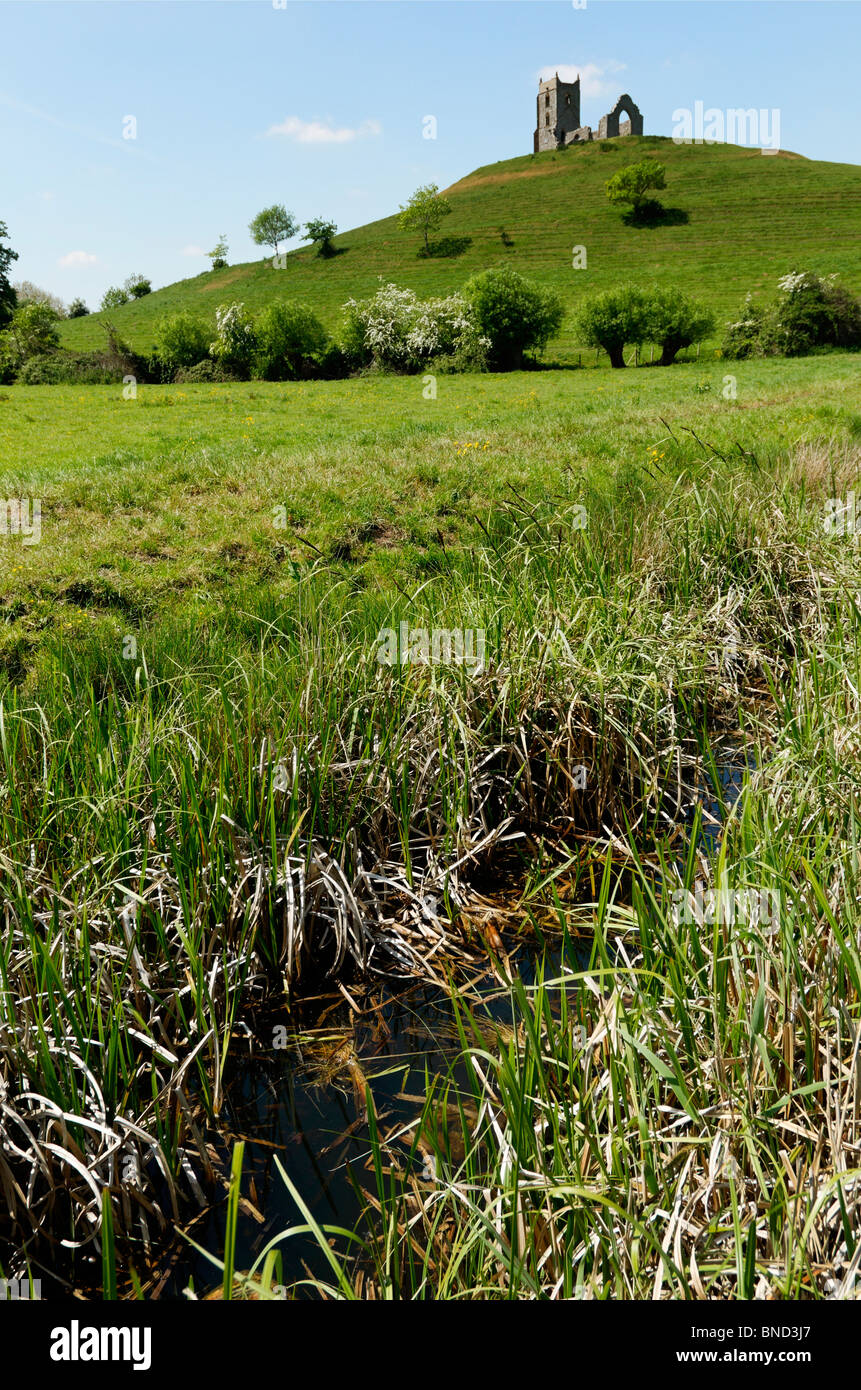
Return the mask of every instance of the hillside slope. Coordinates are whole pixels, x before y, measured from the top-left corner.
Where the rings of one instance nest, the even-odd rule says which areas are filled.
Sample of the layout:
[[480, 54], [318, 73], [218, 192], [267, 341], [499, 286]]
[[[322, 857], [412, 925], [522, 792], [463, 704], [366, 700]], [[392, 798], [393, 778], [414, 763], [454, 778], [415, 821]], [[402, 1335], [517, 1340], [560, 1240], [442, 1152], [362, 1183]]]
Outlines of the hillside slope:
[[[419, 257], [420, 236], [398, 230], [396, 215], [346, 232], [335, 238], [339, 255], [322, 261], [309, 246], [290, 253], [285, 268], [273, 269], [269, 258], [183, 280], [109, 313], [119, 330], [139, 352], [151, 349], [157, 318], [180, 309], [192, 309], [213, 323], [216, 305], [238, 299], [255, 311], [277, 298], [298, 299], [310, 305], [330, 330], [337, 330], [344, 300], [374, 292], [380, 276], [426, 295], [451, 293], [477, 270], [503, 263], [559, 291], [571, 309], [584, 294], [627, 280], [673, 284], [704, 299], [718, 314], [719, 324], [734, 313], [744, 294], [770, 295], [777, 276], [798, 265], [822, 273], [839, 272], [856, 292], [861, 292], [861, 166], [811, 161], [785, 151], [774, 155], [730, 145], [675, 145], [670, 138], [645, 136], [570, 147], [564, 151], [522, 156], [478, 169], [446, 190], [454, 209], [438, 235], [463, 243], [456, 255]], [[607, 201], [604, 186], [613, 171], [652, 152], [667, 166], [667, 189], [659, 196], [672, 217], [657, 227], [630, 227]], [[63, 324], [62, 339], [68, 347], [93, 348], [104, 342], [99, 313]], [[552, 355], [563, 360], [577, 349], [568, 319]], [[572, 269], [572, 247], [586, 246], [588, 269]]]

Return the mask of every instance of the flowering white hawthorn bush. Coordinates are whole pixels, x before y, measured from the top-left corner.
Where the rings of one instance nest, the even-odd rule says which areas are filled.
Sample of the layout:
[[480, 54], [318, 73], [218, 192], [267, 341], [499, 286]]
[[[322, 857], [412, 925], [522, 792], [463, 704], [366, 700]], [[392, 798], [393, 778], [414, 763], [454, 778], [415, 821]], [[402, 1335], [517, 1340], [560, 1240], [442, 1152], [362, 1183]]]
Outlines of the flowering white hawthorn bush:
[[820, 291], [825, 284], [836, 282], [837, 276], [835, 272], [825, 277], [820, 277], [811, 272], [805, 271], [795, 271], [778, 278], [777, 283], [779, 289], [791, 295], [796, 294], [805, 289], [812, 289]]
[[861, 346], [861, 303], [839, 280], [836, 274], [821, 276], [813, 272], [795, 269], [777, 280], [778, 296], [770, 306], [755, 305], [748, 294], [741, 316], [728, 325], [723, 347], [724, 355], [732, 357], [760, 356], [769, 354], [803, 355], [818, 348], [831, 347], [853, 348]]
[[243, 303], [235, 302], [229, 305], [218, 306], [216, 310], [216, 323], [217, 337], [210, 347], [211, 356], [227, 365], [240, 369], [247, 368], [251, 361], [256, 345], [256, 337], [252, 318], [247, 314]]
[[491, 341], [479, 333], [470, 308], [461, 295], [454, 294], [445, 298], [420, 301], [413, 291], [389, 283], [384, 285], [370, 298], [363, 300], [350, 299], [345, 305], [345, 349], [357, 362], [405, 372], [419, 369], [433, 359], [450, 359], [452, 364], [482, 366]]

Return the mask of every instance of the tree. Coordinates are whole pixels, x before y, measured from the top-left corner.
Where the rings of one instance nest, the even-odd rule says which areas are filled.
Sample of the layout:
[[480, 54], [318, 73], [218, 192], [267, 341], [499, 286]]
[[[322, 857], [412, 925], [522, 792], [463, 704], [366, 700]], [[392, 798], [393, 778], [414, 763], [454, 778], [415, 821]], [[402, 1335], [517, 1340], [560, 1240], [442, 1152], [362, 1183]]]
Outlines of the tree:
[[2, 244], [3, 240], [8, 237], [8, 230], [6, 224], [0, 220], [0, 329], [9, 322], [16, 306], [16, 293], [8, 277], [8, 272], [11, 262], [18, 259], [18, 254], [9, 247]]
[[334, 256], [334, 248], [331, 241], [337, 230], [337, 226], [333, 221], [317, 218], [305, 223], [305, 231], [307, 238], [317, 245], [317, 255], [326, 258]]
[[564, 317], [563, 303], [553, 291], [545, 290], [526, 279], [509, 267], [484, 271], [471, 278], [464, 287], [463, 294], [474, 315], [478, 332], [490, 341], [489, 359], [491, 366], [501, 370], [519, 369], [522, 365], [524, 352], [532, 348], [543, 349], [550, 338], [557, 333]]
[[429, 252], [429, 232], [437, 230], [441, 224], [444, 217], [450, 215], [452, 208], [447, 199], [440, 195], [436, 183], [420, 187], [411, 197], [406, 205], [402, 205], [398, 219], [398, 226], [402, 231], [421, 230], [423, 234], [425, 253]]
[[228, 243], [224, 234], [221, 234], [215, 247], [207, 254], [212, 263], [211, 268], [215, 270], [227, 267]]
[[715, 325], [714, 315], [703, 305], [687, 298], [681, 291], [675, 288], [661, 289], [654, 287], [650, 293], [646, 330], [646, 336], [661, 346], [662, 352], [659, 365], [671, 365], [679, 350], [703, 339], [712, 331]]
[[150, 293], [152, 289], [151, 281], [146, 277], [139, 274], [131, 274], [125, 281], [123, 287], [129, 297], [135, 299], [139, 299]]
[[207, 357], [211, 335], [211, 330], [204, 322], [187, 310], [163, 317], [155, 327], [156, 355], [164, 365], [171, 370], [193, 366]]
[[328, 336], [322, 324], [308, 308], [298, 303], [281, 301], [272, 304], [259, 315], [255, 325], [257, 340], [257, 368], [265, 380], [290, 380], [301, 376], [309, 364], [320, 357], [328, 344]]
[[42, 302], [29, 301], [14, 310], [7, 332], [9, 339], [19, 362], [54, 351], [59, 346], [58, 316], [50, 305]]
[[80, 298], [75, 298], [70, 304], [68, 310], [68, 318], [74, 318], [87, 316], [90, 312], [84, 301]]
[[276, 204], [259, 212], [249, 225], [249, 230], [256, 245], [271, 246], [277, 256], [280, 241], [289, 239], [297, 234], [300, 229], [299, 225], [283, 205]]
[[651, 158], [646, 158], [638, 163], [632, 164], [618, 171], [607, 181], [606, 190], [609, 201], [615, 205], [630, 204], [635, 216], [643, 212], [645, 208], [651, 205], [661, 207], [656, 201], [647, 197], [649, 190], [666, 188], [664, 165]]
[[22, 281], [16, 283], [14, 287], [17, 295], [17, 301], [19, 305], [29, 302], [47, 303], [60, 319], [66, 316], [66, 308], [62, 300], [57, 296], [48, 291], [42, 289], [31, 281]]
[[632, 286], [621, 286], [593, 296], [582, 304], [576, 319], [575, 330], [583, 342], [606, 350], [613, 368], [624, 368], [624, 348], [627, 343], [640, 343], [648, 334], [650, 306], [650, 295]]
[[116, 308], [128, 303], [129, 297], [125, 289], [121, 287], [109, 287], [102, 296], [101, 305], [102, 310]]

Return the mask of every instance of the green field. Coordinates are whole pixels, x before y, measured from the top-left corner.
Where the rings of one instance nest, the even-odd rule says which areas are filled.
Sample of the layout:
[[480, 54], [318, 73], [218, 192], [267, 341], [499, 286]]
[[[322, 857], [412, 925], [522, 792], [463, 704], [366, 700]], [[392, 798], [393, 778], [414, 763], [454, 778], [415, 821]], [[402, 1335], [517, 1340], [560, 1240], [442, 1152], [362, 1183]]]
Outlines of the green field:
[[[438, 236], [470, 240], [459, 255], [420, 259], [420, 235], [398, 231], [394, 216], [340, 234], [334, 242], [341, 254], [323, 261], [309, 247], [290, 253], [285, 268], [275, 270], [266, 259], [176, 283], [107, 315], [136, 351], [152, 349], [156, 322], [164, 314], [191, 308], [214, 325], [215, 306], [239, 299], [256, 312], [274, 299], [297, 299], [311, 306], [331, 332], [337, 333], [345, 300], [374, 293], [382, 277], [426, 296], [452, 293], [475, 271], [503, 263], [558, 291], [570, 310], [582, 296], [627, 280], [675, 286], [705, 301], [718, 315], [716, 342], [748, 291], [756, 298], [772, 296], [777, 278], [796, 266], [823, 274], [838, 272], [857, 294], [861, 288], [861, 170], [856, 166], [808, 160], [786, 151], [771, 155], [731, 145], [681, 146], [666, 137], [637, 137], [570, 147], [566, 151], [521, 156], [476, 170], [447, 190], [453, 209]], [[604, 186], [611, 173], [651, 151], [667, 166], [667, 189], [659, 195], [666, 208], [679, 210], [689, 220], [650, 228], [629, 227], [607, 201]], [[99, 314], [62, 324], [62, 342], [70, 348], [90, 349], [104, 346]], [[569, 320], [549, 352], [563, 361], [577, 356]], [[572, 247], [586, 246], [588, 270], [572, 270]], [[502, 228], [514, 245], [503, 245]]]
[[[481, 964], [507, 992], [509, 952], [520, 940], [558, 944], [563, 990], [510, 984], [512, 1027], [489, 1036], [464, 1000], [462, 1048], [474, 1081], [460, 1113], [431, 1085], [424, 1115], [446, 1185], [416, 1177], [419, 1131], [405, 1145], [370, 1118], [380, 1068], [361, 1058], [372, 1106], [355, 1117], [377, 1169], [362, 1176], [375, 1191], [352, 1241], [318, 1232], [337, 1297], [750, 1299], [847, 1297], [861, 1194], [857, 1185], [861, 862], [861, 635], [857, 535], [825, 531], [826, 500], [847, 497], [861, 477], [861, 354], [728, 364], [713, 355], [674, 367], [440, 377], [438, 399], [423, 399], [421, 378], [368, 377], [341, 382], [138, 387], [9, 387], [0, 391], [0, 493], [42, 504], [39, 543], [0, 536], [0, 854], [6, 927], [0, 938], [0, 1071], [6, 1204], [0, 1217], [0, 1274], [45, 1274], [86, 1295], [144, 1296], [159, 1285], [171, 1239], [223, 1191], [211, 1169], [232, 1136], [223, 1111], [225, 1068], [271, 1061], [271, 1027], [303, 993], [344, 984], [358, 995], [367, 944], [427, 978], [467, 983]], [[405, 621], [410, 629], [483, 630], [485, 665], [378, 663], [378, 634]], [[772, 921], [678, 919], [672, 905], [699, 885], [774, 896], [781, 909]], [[755, 156], [765, 179], [830, 167]], [[618, 158], [597, 149], [572, 153], [569, 169]], [[267, 1263], [255, 1272], [265, 1297], [277, 1272]], [[224, 1292], [232, 1294], [232, 1248], [225, 1242]], [[296, 274], [329, 274], [300, 255]], [[729, 767], [739, 799], [723, 796]]]
[[[290, 594], [296, 585], [290, 563], [326, 560], [332, 572], [381, 602], [399, 596], [394, 583], [419, 582], [446, 565], [446, 547], [476, 544], [495, 510], [517, 490], [582, 502], [591, 491], [624, 498], [632, 488], [652, 496], [651, 449], [666, 450], [665, 416], [677, 433], [691, 427], [721, 449], [758, 450], [765, 430], [769, 449], [788, 448], [832, 430], [861, 434], [857, 355], [843, 354], [792, 362], [695, 363], [619, 374], [609, 369], [440, 378], [438, 399], [424, 400], [421, 378], [367, 378], [337, 383], [140, 386], [135, 400], [125, 400], [120, 387], [9, 387], [0, 398], [0, 490], [42, 501], [42, 541], [26, 547], [10, 537], [0, 553], [7, 611], [4, 639], [17, 670], [22, 644], [35, 655], [71, 625], [126, 632], [130, 612], [156, 623], [189, 612], [222, 621], [222, 606], [237, 584]], [[88, 600], [54, 602], [80, 583], [96, 588]], [[731, 366], [738, 398], [725, 401], [723, 383]], [[278, 506], [287, 508], [286, 527], [274, 525]]]

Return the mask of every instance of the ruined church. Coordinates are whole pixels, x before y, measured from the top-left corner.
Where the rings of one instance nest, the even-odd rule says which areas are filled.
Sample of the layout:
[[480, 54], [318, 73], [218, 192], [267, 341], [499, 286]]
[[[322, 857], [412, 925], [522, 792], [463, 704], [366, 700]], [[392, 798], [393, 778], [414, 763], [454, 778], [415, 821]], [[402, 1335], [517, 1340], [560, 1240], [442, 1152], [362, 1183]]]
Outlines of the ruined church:
[[[570, 144], [612, 137], [643, 134], [643, 116], [628, 94], [621, 95], [608, 115], [601, 116], [597, 134], [588, 126], [581, 125], [580, 112], [580, 77], [573, 83], [562, 81], [557, 73], [551, 78], [540, 82], [537, 100], [537, 127], [534, 133], [533, 153], [561, 148]], [[619, 119], [624, 114], [628, 119]]]

